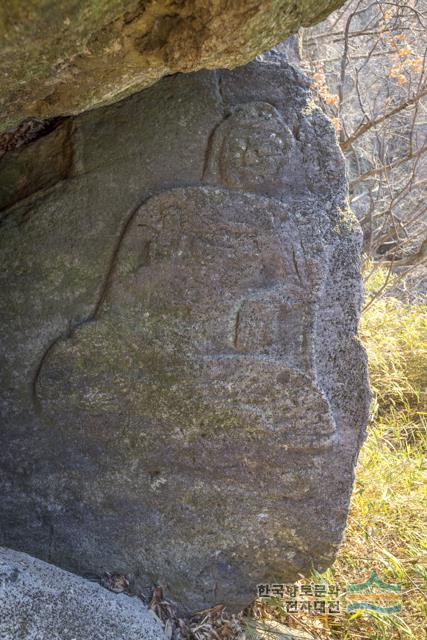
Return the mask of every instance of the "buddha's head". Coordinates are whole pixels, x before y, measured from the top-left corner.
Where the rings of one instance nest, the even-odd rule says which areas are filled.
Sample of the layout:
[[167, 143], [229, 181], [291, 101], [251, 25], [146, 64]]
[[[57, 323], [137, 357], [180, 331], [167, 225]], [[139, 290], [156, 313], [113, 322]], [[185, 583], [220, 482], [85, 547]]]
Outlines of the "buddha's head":
[[291, 132], [274, 106], [264, 102], [252, 102], [237, 107], [218, 127], [213, 136], [211, 153], [205, 178], [210, 182], [220, 183], [228, 187], [280, 196], [286, 184], [286, 172], [295, 143]]

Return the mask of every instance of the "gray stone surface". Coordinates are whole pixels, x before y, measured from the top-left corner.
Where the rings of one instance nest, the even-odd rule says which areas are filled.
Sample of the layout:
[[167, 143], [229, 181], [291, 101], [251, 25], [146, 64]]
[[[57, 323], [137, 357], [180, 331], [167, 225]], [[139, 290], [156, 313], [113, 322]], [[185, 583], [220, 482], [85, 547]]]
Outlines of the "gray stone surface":
[[0, 547], [0, 640], [167, 640], [161, 624], [137, 597], [130, 597], [124, 594], [115, 594], [96, 584], [23, 553]]
[[[0, 231], [2, 358], [2, 428], [0, 516], [2, 542], [82, 574], [108, 571], [129, 574], [135, 588], [161, 583], [182, 607], [193, 611], [222, 601], [236, 610], [254, 597], [257, 582], [292, 581], [299, 573], [330, 566], [344, 529], [357, 454], [363, 438], [369, 403], [365, 355], [356, 335], [362, 295], [359, 271], [361, 233], [347, 205], [344, 165], [331, 125], [310, 100], [307, 79], [287, 64], [257, 62], [235, 71], [207, 72], [171, 77], [119, 104], [67, 121], [64, 136], [58, 130], [25, 147], [26, 161], [35, 165], [22, 182], [22, 149], [6, 155], [0, 163], [0, 192], [5, 194]], [[68, 160], [48, 167], [55, 136]], [[16, 193], [9, 185], [16, 176]]]

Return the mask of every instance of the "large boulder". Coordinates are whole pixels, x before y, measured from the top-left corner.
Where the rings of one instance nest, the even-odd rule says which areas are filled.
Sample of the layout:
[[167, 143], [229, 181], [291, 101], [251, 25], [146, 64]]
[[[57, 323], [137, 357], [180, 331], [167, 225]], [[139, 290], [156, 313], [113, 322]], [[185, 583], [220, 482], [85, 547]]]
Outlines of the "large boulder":
[[0, 190], [3, 200], [0, 242], [0, 301], [2, 333], [2, 426], [0, 514], [2, 542], [79, 573], [128, 573], [136, 588], [161, 583], [184, 609], [195, 610], [221, 602], [238, 609], [254, 597], [257, 583], [278, 579], [289, 581], [314, 568], [322, 571], [333, 561], [346, 521], [354, 467], [366, 424], [369, 398], [365, 355], [356, 335], [362, 295], [360, 276], [360, 228], [347, 206], [344, 164], [332, 126], [310, 99], [308, 79], [283, 62], [258, 62], [236, 71], [205, 72], [171, 77], [119, 104], [72, 119], [26, 147], [6, 155], [0, 163]]
[[232, 67], [246, 63], [282, 40], [301, 26], [308, 26], [322, 19], [342, 4], [344, 0], [249, 0], [218, 0], [214, 2], [203, 0], [145, 0], [88, 0], [81, 2], [74, 0], [11, 0], [0, 5], [0, 74], [2, 79], [0, 91], [0, 132], [12, 127], [26, 117], [49, 117], [61, 114], [75, 113], [120, 99], [151, 84], [165, 75], [182, 71], [192, 71], [205, 68]]
[[122, 594], [115, 594], [101, 586], [22, 553], [0, 547], [0, 639], [6, 640], [166, 640], [166, 636], [160, 623], [149, 610], [145, 608], [140, 599]]

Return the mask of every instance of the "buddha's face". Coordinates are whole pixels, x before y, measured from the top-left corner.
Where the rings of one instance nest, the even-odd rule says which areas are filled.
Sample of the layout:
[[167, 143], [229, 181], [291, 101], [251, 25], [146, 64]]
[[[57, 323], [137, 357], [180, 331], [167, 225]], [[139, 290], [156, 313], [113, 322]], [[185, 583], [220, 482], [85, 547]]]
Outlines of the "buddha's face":
[[268, 193], [281, 191], [285, 183], [286, 168], [289, 163], [289, 155], [293, 145], [293, 136], [282, 120], [280, 115], [273, 106], [262, 103], [253, 103], [244, 106], [229, 117], [217, 134], [218, 155], [217, 159], [221, 182], [230, 187], [248, 190], [264, 191]]
[[232, 182], [245, 184], [250, 183], [260, 184], [267, 178], [279, 179], [286, 163], [286, 153], [287, 149], [284, 137], [280, 132], [273, 130], [258, 129], [247, 127], [241, 127], [235, 131], [225, 143], [226, 157], [225, 163], [228, 177]]

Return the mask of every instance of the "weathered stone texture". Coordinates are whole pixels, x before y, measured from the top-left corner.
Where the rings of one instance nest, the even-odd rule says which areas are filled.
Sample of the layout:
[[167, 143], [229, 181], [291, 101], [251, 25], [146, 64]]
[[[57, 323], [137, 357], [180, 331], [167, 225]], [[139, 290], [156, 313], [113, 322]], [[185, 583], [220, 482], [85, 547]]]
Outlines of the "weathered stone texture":
[[27, 117], [47, 117], [75, 113], [120, 99], [151, 84], [166, 74], [224, 67], [230, 68], [246, 63], [278, 43], [302, 26], [314, 24], [343, 4], [343, 0], [243, 0], [113, 0], [87, 0], [83, 2], [72, 0], [9, 0], [0, 4], [0, 73], [2, 80], [0, 92], [0, 133]]
[[[345, 524], [355, 462], [365, 428], [369, 400], [365, 356], [356, 336], [361, 301], [360, 264], [360, 230], [347, 206], [344, 167], [332, 127], [310, 100], [307, 80], [287, 64], [254, 63], [242, 69], [172, 77], [119, 104], [77, 118], [22, 150], [6, 155], [0, 163], [0, 193], [6, 176], [14, 176], [24, 153], [34, 162], [27, 185], [18, 184], [23, 200], [4, 207], [0, 238], [1, 275], [3, 434], [1, 457], [3, 484], [0, 500], [2, 542], [81, 573], [109, 571], [130, 574], [136, 587], [160, 582], [182, 606], [194, 610], [223, 601], [236, 609], [252, 599], [257, 583], [274, 579], [293, 580], [299, 572], [326, 568], [332, 561]], [[37, 167], [48, 164], [54, 138], [69, 160], [51, 166], [49, 183]], [[10, 184], [3, 193], [10, 204]]]
[[0, 547], [0, 639], [6, 640], [166, 640], [166, 636], [159, 621], [145, 608], [140, 599], [131, 598], [124, 594], [114, 594], [100, 586], [22, 553]]

